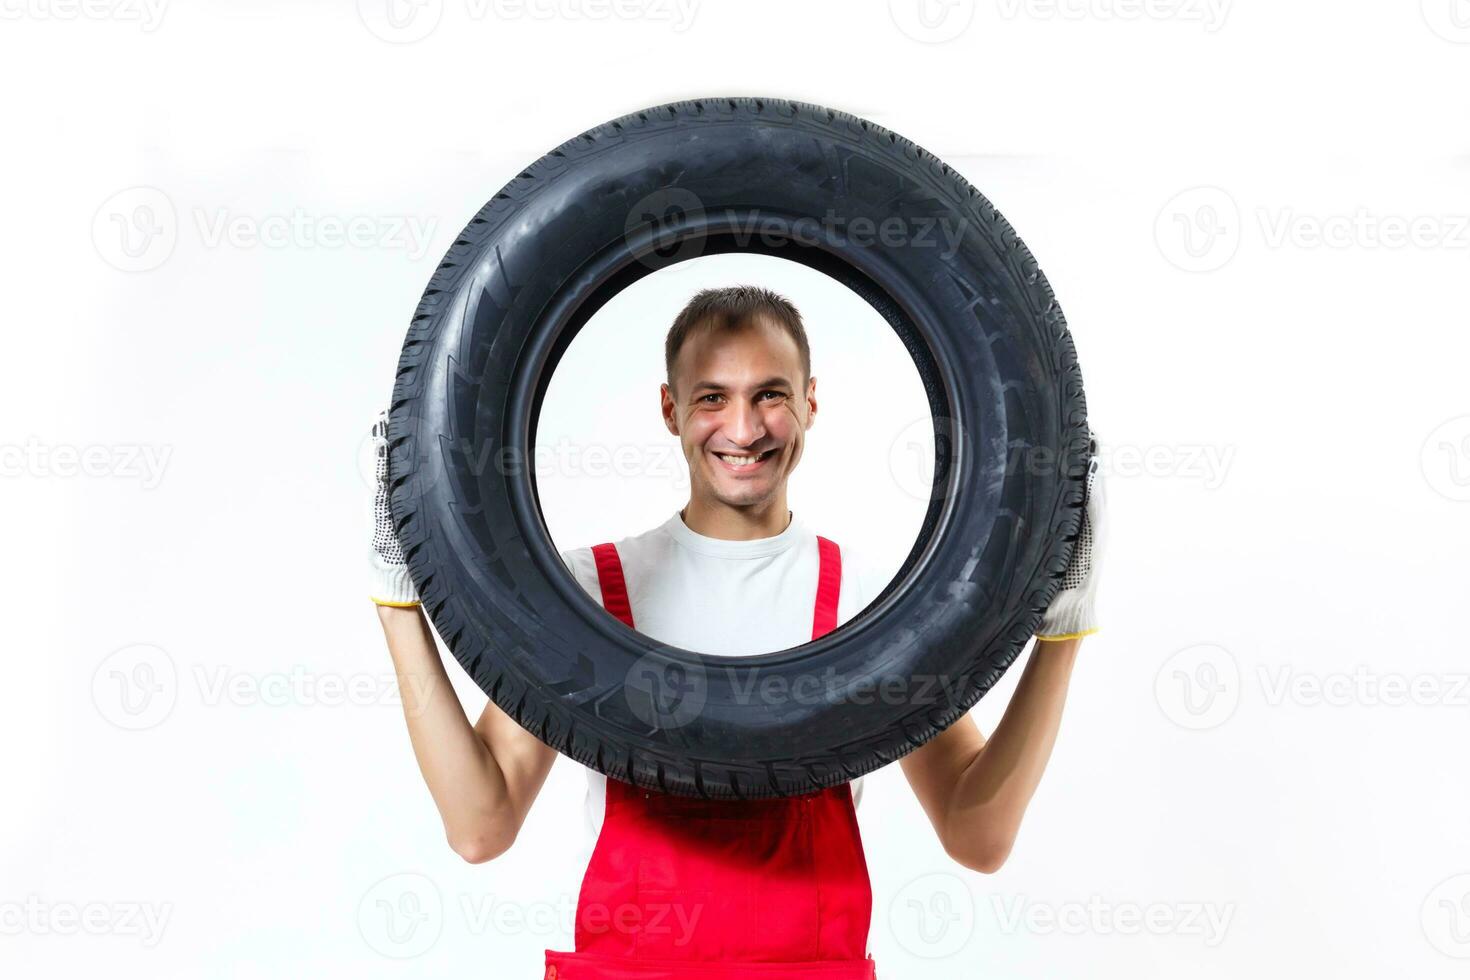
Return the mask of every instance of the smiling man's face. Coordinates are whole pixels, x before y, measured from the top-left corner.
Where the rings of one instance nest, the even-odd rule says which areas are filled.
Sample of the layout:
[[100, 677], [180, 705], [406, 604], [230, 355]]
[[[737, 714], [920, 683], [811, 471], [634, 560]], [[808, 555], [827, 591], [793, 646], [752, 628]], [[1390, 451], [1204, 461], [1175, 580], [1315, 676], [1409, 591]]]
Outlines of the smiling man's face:
[[794, 338], [779, 326], [763, 321], [735, 330], [693, 332], [679, 349], [674, 368], [673, 389], [666, 382], [661, 389], [664, 418], [669, 431], [679, 436], [690, 474], [691, 498], [713, 509], [721, 506], [762, 511], [775, 506], [784, 525], [786, 513], [785, 487], [803, 452], [805, 432], [813, 423], [817, 408], [814, 377], [803, 384], [801, 356]]

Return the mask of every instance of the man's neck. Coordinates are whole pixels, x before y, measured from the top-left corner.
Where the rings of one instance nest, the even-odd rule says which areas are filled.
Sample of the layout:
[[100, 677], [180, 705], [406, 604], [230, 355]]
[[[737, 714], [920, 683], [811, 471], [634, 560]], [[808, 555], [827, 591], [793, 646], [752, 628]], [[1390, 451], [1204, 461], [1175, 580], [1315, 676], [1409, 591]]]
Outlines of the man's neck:
[[776, 536], [783, 532], [790, 524], [792, 515], [783, 498], [779, 501], [763, 508], [734, 508], [720, 505], [704, 506], [692, 498], [679, 513], [685, 525], [697, 533], [713, 538], [728, 540], [751, 540]]

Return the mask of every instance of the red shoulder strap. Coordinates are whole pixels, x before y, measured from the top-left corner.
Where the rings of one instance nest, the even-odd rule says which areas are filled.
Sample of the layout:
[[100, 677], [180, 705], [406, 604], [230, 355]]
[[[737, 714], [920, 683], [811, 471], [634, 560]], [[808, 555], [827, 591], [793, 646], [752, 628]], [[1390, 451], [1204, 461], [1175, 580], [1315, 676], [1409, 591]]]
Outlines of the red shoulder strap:
[[632, 629], [634, 624], [621, 563], [615, 545], [610, 542], [592, 546], [604, 608]]
[[838, 544], [818, 534], [819, 560], [818, 581], [813, 619], [812, 640], [836, 628], [837, 612], [841, 581], [841, 556]]

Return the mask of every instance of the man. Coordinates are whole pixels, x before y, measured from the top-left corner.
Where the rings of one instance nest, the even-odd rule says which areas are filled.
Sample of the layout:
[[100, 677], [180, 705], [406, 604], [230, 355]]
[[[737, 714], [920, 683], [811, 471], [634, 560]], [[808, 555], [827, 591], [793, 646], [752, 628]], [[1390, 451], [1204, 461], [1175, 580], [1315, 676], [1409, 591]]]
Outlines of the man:
[[[664, 423], [680, 441], [690, 472], [690, 500], [659, 527], [620, 541], [561, 553], [582, 587], [627, 624], [663, 642], [710, 654], [739, 657], [797, 646], [851, 619], [871, 598], [835, 543], [816, 535], [787, 505], [787, 487], [819, 408], [801, 316], [789, 301], [763, 288], [742, 286], [698, 292], [676, 319], [665, 343], [667, 381], [660, 387]], [[648, 792], [589, 772], [589, 815], [600, 831], [577, 906], [576, 953], [547, 952], [546, 980], [744, 979], [867, 980], [876, 974], [866, 951], [872, 896], [853, 811], [857, 793], [847, 785], [780, 801], [701, 801]], [[991, 873], [1004, 863], [1051, 752], [1080, 639], [1097, 629], [1093, 607], [1104, 505], [1094, 456], [1082, 535], [1062, 588], [1043, 619], [1034, 650], [995, 734], [987, 741], [968, 715], [899, 762], [946, 852], [966, 868]], [[380, 443], [373, 595], [399, 679], [412, 745], [453, 849], [470, 863], [490, 860], [511, 846], [557, 754], [490, 703], [472, 727], [449, 684], [388, 521], [384, 446]], [[612, 910], [629, 908], [637, 915], [614, 926]]]

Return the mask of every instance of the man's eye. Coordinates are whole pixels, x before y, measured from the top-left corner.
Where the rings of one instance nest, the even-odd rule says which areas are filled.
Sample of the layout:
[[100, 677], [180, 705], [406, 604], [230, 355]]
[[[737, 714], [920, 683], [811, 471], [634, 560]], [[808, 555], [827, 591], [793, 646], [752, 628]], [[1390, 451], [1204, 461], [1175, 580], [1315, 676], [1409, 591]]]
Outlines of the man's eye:
[[719, 394], [712, 393], [701, 397], [700, 402], [710, 398], [719, 398]]
[[773, 395], [779, 398], [785, 397], [784, 393], [777, 391], [766, 391], [761, 394], [768, 394]]

